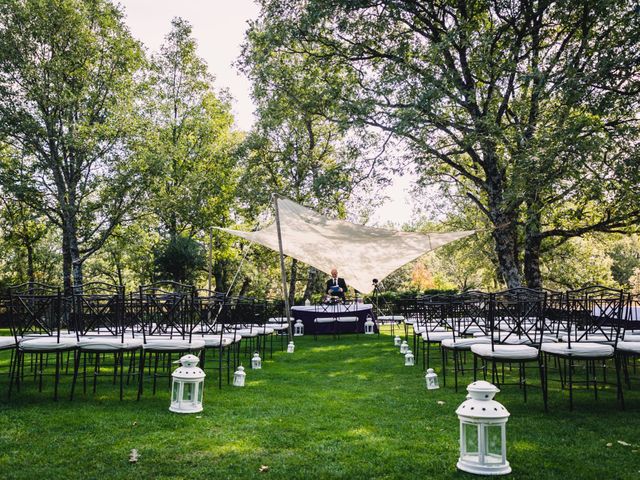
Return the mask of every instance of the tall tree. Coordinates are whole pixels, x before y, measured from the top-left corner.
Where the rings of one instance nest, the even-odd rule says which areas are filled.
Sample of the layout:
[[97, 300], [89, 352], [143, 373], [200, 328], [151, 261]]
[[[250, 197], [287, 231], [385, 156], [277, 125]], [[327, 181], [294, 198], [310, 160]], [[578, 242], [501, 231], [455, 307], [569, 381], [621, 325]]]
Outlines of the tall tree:
[[101, 247], [135, 202], [143, 188], [143, 182], [128, 154], [127, 142], [131, 134], [135, 95], [135, 75], [144, 60], [141, 49], [124, 25], [120, 10], [107, 0], [8, 0], [0, 3], [0, 133], [26, 159], [24, 175], [5, 188], [31, 192], [22, 197], [61, 230], [65, 290], [83, 282], [82, 266], [85, 261]]
[[492, 236], [503, 282], [510, 286], [519, 286], [524, 278], [531, 287], [541, 286], [540, 255], [574, 237], [593, 231], [616, 231], [633, 228], [640, 216], [636, 190], [639, 183], [637, 154], [640, 30], [635, 2], [627, 0], [589, 1], [524, 0], [517, 2], [502, 2], [440, 0], [429, 2], [386, 0], [379, 1], [263, 0], [261, 18], [250, 27], [249, 44], [266, 59], [275, 54], [293, 64], [302, 59], [310, 59], [316, 68], [271, 77], [271, 90], [312, 82], [317, 90], [306, 108], [329, 116], [335, 122], [376, 127], [406, 141], [423, 177], [455, 180], [461, 193], [471, 198], [493, 227]]
[[214, 91], [213, 78], [208, 72], [206, 63], [197, 55], [197, 44], [192, 35], [192, 29], [189, 23], [179, 18], [174, 18], [159, 54], [153, 56], [149, 80], [149, 100], [146, 111], [151, 127], [148, 156], [158, 173], [150, 190], [150, 205], [161, 222], [163, 232], [172, 238], [181, 235], [192, 237], [212, 225], [217, 225], [220, 217], [226, 215], [233, 200], [236, 177], [236, 156], [235, 151], [240, 140], [238, 132], [234, 132], [229, 98], [224, 93], [218, 94]]
[[[195, 239], [208, 244], [208, 232], [212, 226], [224, 225], [228, 220], [230, 210], [234, 203], [234, 196], [237, 179], [237, 147], [241, 140], [239, 133], [233, 130], [233, 119], [228, 94], [216, 92], [206, 64], [197, 54], [197, 46], [190, 23], [175, 17], [159, 53], [153, 56], [148, 80], [149, 100], [145, 109], [150, 128], [146, 155], [156, 175], [149, 191], [148, 204], [160, 223], [160, 231], [163, 237], [163, 246], [158, 252], [178, 251], [199, 256], [204, 251], [192, 245]], [[188, 263], [196, 269], [202, 262], [194, 257]], [[224, 260], [216, 256], [216, 271], [223, 266]], [[171, 271], [183, 271], [174, 264]], [[223, 277], [216, 276], [219, 284]]]

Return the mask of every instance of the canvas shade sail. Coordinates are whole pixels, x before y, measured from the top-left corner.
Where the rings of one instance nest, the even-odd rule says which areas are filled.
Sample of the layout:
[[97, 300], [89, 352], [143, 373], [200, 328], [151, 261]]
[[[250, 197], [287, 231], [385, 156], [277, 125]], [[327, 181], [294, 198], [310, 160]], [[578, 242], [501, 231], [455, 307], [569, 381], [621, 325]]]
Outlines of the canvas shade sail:
[[[372, 279], [381, 280], [402, 266], [430, 251], [456, 240], [472, 235], [475, 231], [464, 231], [427, 234], [395, 231], [359, 225], [346, 221], [327, 218], [288, 199], [277, 198], [284, 254], [312, 266], [328, 274], [335, 266], [348, 285], [362, 293], [370, 293], [373, 289]], [[221, 228], [221, 230], [274, 250], [279, 251], [277, 227], [274, 223], [261, 230], [252, 232]]]

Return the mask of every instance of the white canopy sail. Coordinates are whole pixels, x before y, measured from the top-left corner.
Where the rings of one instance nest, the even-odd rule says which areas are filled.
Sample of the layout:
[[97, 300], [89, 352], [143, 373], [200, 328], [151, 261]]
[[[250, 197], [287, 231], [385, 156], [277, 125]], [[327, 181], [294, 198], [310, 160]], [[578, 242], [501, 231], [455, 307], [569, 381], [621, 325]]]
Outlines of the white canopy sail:
[[[347, 284], [362, 293], [370, 293], [373, 288], [372, 282], [374, 278], [381, 280], [399, 268], [426, 253], [448, 243], [474, 234], [475, 230], [441, 233], [432, 233], [426, 234], [395, 231], [359, 225], [347, 221], [330, 219], [285, 198], [277, 198], [284, 254], [294, 258], [327, 273], [334, 267], [338, 269], [340, 277], [344, 277]], [[220, 228], [224, 231], [262, 245], [279, 252], [277, 228], [275, 222], [262, 230], [251, 232]]]

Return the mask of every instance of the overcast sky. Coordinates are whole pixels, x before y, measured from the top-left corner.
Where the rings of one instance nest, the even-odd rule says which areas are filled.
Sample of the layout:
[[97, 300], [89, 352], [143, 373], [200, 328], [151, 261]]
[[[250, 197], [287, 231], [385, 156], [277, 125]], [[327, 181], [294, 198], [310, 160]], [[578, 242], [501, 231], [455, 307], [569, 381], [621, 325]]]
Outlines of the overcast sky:
[[[210, 72], [214, 75], [216, 87], [228, 89], [233, 98], [233, 112], [238, 129], [249, 130], [253, 122], [253, 113], [254, 109], [250, 96], [250, 83], [233, 65], [240, 53], [242, 44], [249, 20], [257, 18], [259, 11], [258, 6], [251, 0], [121, 0], [117, 2], [123, 7], [126, 16], [125, 20], [135, 38], [141, 40], [150, 52], [157, 52], [170, 28], [171, 18], [180, 17], [188, 21], [193, 26], [193, 35], [198, 43], [198, 54], [207, 62]], [[370, 224], [383, 224], [389, 222], [399, 225], [409, 221], [411, 212], [411, 204], [408, 192], [411, 183], [409, 178], [395, 178], [392, 186], [380, 193], [391, 198], [371, 219]]]

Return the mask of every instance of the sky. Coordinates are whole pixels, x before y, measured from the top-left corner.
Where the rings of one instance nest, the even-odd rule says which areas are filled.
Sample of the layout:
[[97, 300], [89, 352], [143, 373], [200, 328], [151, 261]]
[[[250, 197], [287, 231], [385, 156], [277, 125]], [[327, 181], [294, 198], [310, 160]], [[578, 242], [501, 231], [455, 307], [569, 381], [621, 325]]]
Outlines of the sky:
[[[142, 42], [150, 52], [157, 52], [170, 28], [171, 18], [180, 17], [188, 21], [193, 26], [193, 35], [198, 43], [198, 55], [207, 62], [211, 74], [215, 77], [215, 86], [220, 89], [227, 89], [233, 97], [233, 111], [237, 128], [245, 131], [250, 129], [254, 120], [254, 107], [250, 95], [250, 82], [232, 65], [241, 53], [241, 46], [249, 20], [257, 18], [260, 8], [251, 0], [120, 0], [119, 3], [124, 9], [126, 23], [129, 27], [133, 36]], [[411, 186], [412, 177], [395, 177], [391, 185], [379, 194], [390, 199], [372, 215], [369, 225], [384, 225], [389, 223], [399, 226], [410, 221], [412, 206], [409, 190]]]

